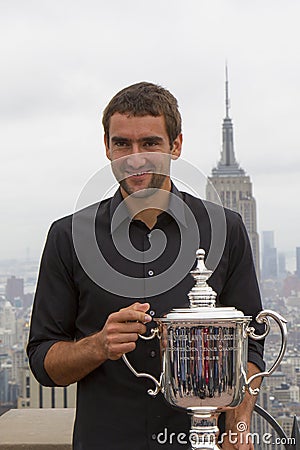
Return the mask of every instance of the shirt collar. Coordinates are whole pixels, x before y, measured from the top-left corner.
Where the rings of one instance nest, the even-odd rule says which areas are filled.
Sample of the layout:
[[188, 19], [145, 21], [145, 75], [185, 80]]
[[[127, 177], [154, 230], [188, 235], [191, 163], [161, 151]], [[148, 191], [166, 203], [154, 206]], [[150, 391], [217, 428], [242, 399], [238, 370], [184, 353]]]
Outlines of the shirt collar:
[[[114, 232], [124, 221], [129, 219], [128, 210], [122, 196], [121, 192], [119, 188], [114, 195], [111, 200], [110, 207], [110, 213], [111, 231]], [[174, 194], [170, 196], [169, 205], [165, 212], [169, 213], [175, 220], [177, 220], [185, 227], [187, 227], [186, 217], [184, 207], [182, 194], [176, 187], [172, 181], [171, 189], [171, 193]], [[118, 207], [118, 214], [114, 214], [117, 209]]]

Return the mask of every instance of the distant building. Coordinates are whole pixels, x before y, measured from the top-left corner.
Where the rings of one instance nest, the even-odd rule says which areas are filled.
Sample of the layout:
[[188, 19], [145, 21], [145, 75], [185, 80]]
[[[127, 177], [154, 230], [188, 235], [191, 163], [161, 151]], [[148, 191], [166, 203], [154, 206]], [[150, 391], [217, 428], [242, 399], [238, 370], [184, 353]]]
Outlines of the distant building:
[[272, 390], [271, 391], [277, 387], [281, 386], [282, 384], [286, 383], [286, 374], [282, 372], [276, 371], [271, 375], [271, 376], [264, 379], [264, 386], [268, 387]]
[[270, 249], [270, 248], [274, 248], [275, 239], [274, 238], [274, 232], [273, 230], [271, 231], [263, 231], [263, 250]]
[[278, 277], [281, 279], [285, 278], [287, 274], [286, 263], [286, 258], [285, 254], [281, 252], [281, 253], [278, 254]]
[[12, 366], [11, 362], [6, 359], [1, 358], [1, 354], [0, 356], [0, 404], [12, 404], [11, 398], [10, 385]]
[[257, 231], [256, 204], [255, 200], [252, 194], [252, 184], [250, 178], [239, 165], [235, 158], [232, 120], [229, 116], [229, 104], [228, 83], [227, 66], [226, 69], [226, 81], [225, 85], [226, 101], [226, 115], [223, 121], [222, 136], [223, 134], [221, 158], [216, 167], [212, 169], [212, 174], [208, 179], [206, 190], [206, 199], [213, 202], [219, 202], [219, 198], [224, 206], [240, 213], [246, 226], [252, 248], [254, 261], [258, 278], [260, 273], [259, 256], [259, 237]]
[[[272, 450], [283, 450], [280, 444], [275, 443], [275, 439], [277, 436], [272, 427], [262, 416], [256, 413], [253, 413], [252, 418], [251, 427], [251, 431], [253, 434], [253, 441], [255, 449], [264, 450], [270, 450], [270, 444], [267, 440], [265, 443], [262, 437], [265, 436], [270, 436], [273, 437], [269, 440], [275, 444], [272, 444]], [[261, 387], [260, 386], [260, 391], [258, 396], [257, 403], [266, 411], [270, 413], [271, 411], [271, 402], [272, 394], [269, 386], [265, 386], [264, 381]]]
[[[282, 289], [282, 293], [284, 297], [293, 297], [299, 298], [295, 300], [299, 305], [300, 288], [300, 279], [296, 274], [288, 276], [285, 280], [284, 280]], [[289, 302], [291, 302], [290, 299]]]
[[11, 348], [12, 346], [16, 344], [17, 335], [16, 334], [16, 317], [14, 309], [12, 305], [9, 301], [0, 300], [0, 345], [7, 349]]
[[23, 405], [21, 401], [18, 407], [42, 408], [75, 408], [76, 404], [76, 394], [77, 384], [72, 384], [66, 387], [45, 387], [38, 383], [31, 372], [26, 374], [27, 387], [26, 398]]
[[287, 435], [287, 436], [291, 436], [293, 428], [293, 426], [294, 418], [291, 416], [287, 416], [286, 414], [282, 414], [284, 415], [278, 417], [277, 420], [279, 424], [280, 424]]
[[285, 383], [282, 383], [281, 386], [278, 386], [274, 388], [273, 393], [277, 401], [286, 405], [291, 402], [299, 402], [299, 387], [295, 385], [291, 386]]
[[277, 279], [278, 275], [277, 254], [277, 250], [274, 245], [274, 231], [263, 231], [262, 234], [262, 280], [273, 279]]
[[33, 303], [33, 299], [34, 295], [33, 293], [26, 293], [25, 295], [24, 293], [23, 300], [23, 308], [29, 308], [31, 307]]
[[11, 276], [13, 277], [8, 278], [6, 283], [6, 287], [5, 291], [6, 295], [6, 299], [12, 303], [13, 304], [15, 299], [19, 299], [18, 298], [22, 299], [24, 295], [24, 279], [22, 278], [16, 278], [15, 276]]

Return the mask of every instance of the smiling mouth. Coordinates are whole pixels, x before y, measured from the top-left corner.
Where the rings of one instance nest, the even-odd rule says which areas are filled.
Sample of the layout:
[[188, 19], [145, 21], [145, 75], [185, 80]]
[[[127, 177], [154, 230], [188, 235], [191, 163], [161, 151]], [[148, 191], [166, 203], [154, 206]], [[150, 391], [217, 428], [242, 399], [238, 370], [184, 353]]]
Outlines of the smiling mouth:
[[145, 171], [141, 172], [137, 172], [133, 173], [127, 172], [129, 178], [130, 177], [140, 177], [151, 173], [153, 172], [148, 171]]

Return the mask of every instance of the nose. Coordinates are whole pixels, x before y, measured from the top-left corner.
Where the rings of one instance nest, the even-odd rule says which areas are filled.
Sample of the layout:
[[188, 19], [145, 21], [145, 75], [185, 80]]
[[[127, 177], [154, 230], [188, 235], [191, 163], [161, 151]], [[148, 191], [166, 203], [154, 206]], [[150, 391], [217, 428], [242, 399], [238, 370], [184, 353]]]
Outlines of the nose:
[[134, 169], [137, 169], [144, 166], [146, 161], [144, 155], [143, 157], [143, 153], [141, 153], [135, 152], [137, 153], [133, 153], [127, 157], [127, 165]]

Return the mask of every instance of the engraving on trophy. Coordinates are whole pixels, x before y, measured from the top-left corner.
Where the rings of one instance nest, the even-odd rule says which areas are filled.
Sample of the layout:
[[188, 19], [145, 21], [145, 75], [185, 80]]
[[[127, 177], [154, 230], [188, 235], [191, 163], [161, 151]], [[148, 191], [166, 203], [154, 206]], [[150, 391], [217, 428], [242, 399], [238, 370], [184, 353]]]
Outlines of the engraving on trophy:
[[165, 350], [170, 372], [169, 379], [169, 383], [172, 388], [172, 392], [170, 398], [174, 404], [181, 406], [184, 398], [191, 398], [194, 406], [196, 401], [198, 405], [203, 406], [203, 400], [215, 398], [219, 398], [223, 393], [227, 394], [227, 405], [233, 402], [232, 390], [235, 374], [233, 370], [234, 358], [235, 353], [239, 348], [239, 344], [236, 336], [234, 327], [208, 326], [169, 326], [168, 331], [169, 338]]

